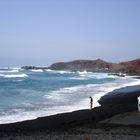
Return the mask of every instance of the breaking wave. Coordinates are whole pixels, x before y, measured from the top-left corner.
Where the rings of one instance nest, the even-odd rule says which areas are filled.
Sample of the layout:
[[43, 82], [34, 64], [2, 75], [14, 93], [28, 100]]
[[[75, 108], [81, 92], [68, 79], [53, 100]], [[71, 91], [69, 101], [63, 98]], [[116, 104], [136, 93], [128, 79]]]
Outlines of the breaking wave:
[[113, 75], [109, 75], [106, 73], [98, 73], [88, 72], [86, 71], [80, 72], [79, 71], [75, 73], [79, 74], [75, 76], [70, 78], [70, 79], [77, 80], [83, 80], [92, 79], [90, 78], [95, 79], [99, 79], [112, 78], [118, 78], [118, 77]]
[[[88, 108], [88, 102], [86, 102], [86, 98], [87, 100], [89, 96], [93, 96], [94, 98], [94, 107], [99, 106], [98, 100], [104, 95], [109, 92], [113, 91], [114, 89], [128, 86], [139, 85], [140, 80], [130, 78], [125, 83], [123, 79], [118, 79], [116, 82], [112, 83], [98, 84], [94, 84], [80, 85], [72, 87], [60, 88], [59, 90], [53, 91], [46, 95], [44, 97], [49, 99], [53, 101], [65, 101], [69, 99], [70, 99], [67, 103], [71, 101], [73, 102], [74, 98], [79, 99], [83, 102], [76, 101], [79, 105], [79, 109]], [[73, 111], [71, 110], [70, 110], [68, 111]], [[129, 81], [130, 80], [130, 82], [127, 82]], [[77, 106], [78, 108], [78, 105]]]
[[29, 71], [36, 72], [43, 72], [43, 70], [41, 69], [34, 69]]
[[14, 70], [0, 70], [0, 73], [18, 73], [20, 71], [16, 69]]
[[0, 74], [0, 77], [7, 78], [21, 78], [28, 77], [28, 75], [26, 74]]
[[66, 74], [67, 74], [76, 73], [74, 72], [68, 71], [56, 70], [47, 69], [44, 71], [51, 73]]

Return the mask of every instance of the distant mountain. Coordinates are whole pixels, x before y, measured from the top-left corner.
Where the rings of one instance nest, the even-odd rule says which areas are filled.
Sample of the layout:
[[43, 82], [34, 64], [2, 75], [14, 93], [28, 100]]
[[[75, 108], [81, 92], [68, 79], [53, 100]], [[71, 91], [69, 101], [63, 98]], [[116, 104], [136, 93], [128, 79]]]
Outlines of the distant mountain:
[[116, 63], [107, 62], [103, 60], [99, 59], [93, 60], [76, 60], [68, 62], [60, 62], [52, 64], [50, 67], [41, 67], [29, 66], [25, 66], [21, 68], [28, 70], [31, 69], [46, 69], [58, 70], [75, 71], [85, 71], [96, 72], [100, 72], [117, 73], [125, 73], [131, 75], [140, 75], [140, 58], [138, 59], [126, 62]]

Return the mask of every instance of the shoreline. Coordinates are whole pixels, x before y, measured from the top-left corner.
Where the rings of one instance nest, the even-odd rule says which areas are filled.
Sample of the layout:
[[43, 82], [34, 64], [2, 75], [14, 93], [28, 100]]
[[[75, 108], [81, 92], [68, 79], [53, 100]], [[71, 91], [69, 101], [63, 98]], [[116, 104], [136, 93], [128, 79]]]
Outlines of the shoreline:
[[[126, 120], [126, 114], [128, 117], [128, 114], [132, 114], [133, 118], [129, 117], [129, 121], [134, 119], [136, 113], [138, 120], [136, 121], [140, 122], [140, 117], [137, 112], [137, 107], [135, 106], [122, 106], [119, 107], [117, 106], [115, 107], [98, 107], [91, 110], [81, 110], [69, 113], [60, 114], [47, 117], [42, 117], [35, 120], [25, 121], [23, 122], [4, 125], [0, 125], [0, 136], [1, 140], [8, 140], [6, 139], [15, 140], [31, 140], [35, 139], [37, 140], [41, 140], [45, 139], [50, 140], [62, 139], [69, 140], [75, 139], [76, 140], [82, 140], [80, 139], [86, 140], [86, 139], [90, 140], [94, 139], [95, 140], [114, 140], [118, 139], [121, 140], [136, 139], [134, 140], [140, 139], [140, 124], [122, 124], [116, 123], [116, 124], [108, 122], [111, 121], [109, 120], [114, 121], [113, 117], [117, 115], [121, 115], [119, 122], [121, 122], [121, 120]], [[104, 121], [106, 122], [102, 122], [102, 120]]]
[[[136, 85], [138, 84], [138, 81], [134, 82], [127, 84], [129, 83], [122, 85], [124, 86], [113, 87], [113, 90], [112, 87], [110, 91], [109, 89], [106, 93], [102, 94], [104, 93], [98, 94], [93, 95], [97, 98], [94, 99], [94, 102], [95, 104], [96, 102], [96, 106], [94, 103], [94, 105], [94, 109], [95, 108], [101, 107], [101, 104], [99, 102], [100, 99], [104, 96], [109, 95], [107, 94], [116, 90], [120, 90], [119, 89], [130, 87], [129, 86], [133, 88], [133, 87], [138, 86], [140, 86], [140, 85]], [[67, 111], [66, 112], [62, 112], [58, 113], [60, 112], [57, 113], [45, 116], [40, 116], [32, 119], [31, 117], [31, 119], [27, 119], [19, 121], [17, 120], [18, 121], [5, 123], [0, 124], [1, 127], [1, 125], [12, 124], [17, 123], [21, 123], [25, 121], [35, 120], [39, 118], [47, 117], [54, 116], [56, 115], [69, 113], [78, 111], [83, 110], [89, 110], [89, 108], [84, 108], [82, 109], [81, 107], [80, 109]], [[97, 103], [98, 104], [99, 104], [98, 106]]]
[[[47, 122], [49, 124], [46, 128], [47, 128], [51, 127], [49, 125], [51, 125], [52, 126], [49, 121], [51, 120], [55, 120], [56, 118], [61, 120], [60, 122], [59, 124], [58, 121], [55, 125], [53, 122], [54, 127], [58, 125], [61, 125], [61, 123], [66, 123], [75, 120], [89, 120], [95, 118], [96, 121], [101, 121], [99, 120], [105, 119], [112, 116], [123, 112], [132, 111], [137, 111], [137, 98], [140, 94], [140, 85], [137, 85], [133, 86], [128, 86], [116, 89], [111, 92], [108, 93], [101, 97], [98, 101], [99, 102], [101, 106], [93, 108], [92, 110], [89, 109], [77, 110], [70, 112], [56, 114], [43, 117], [39, 117], [35, 119], [20, 121], [22, 122], [17, 122], [4, 124], [0, 124], [0, 129], [6, 127], [4, 128], [11, 126], [18, 126], [19, 128], [20, 124], [22, 126], [29, 124], [27, 123], [32, 123], [43, 122], [40, 120], [43, 120]], [[65, 118], [66, 122], [65, 121], [63, 122], [60, 117]], [[78, 116], [78, 118], [73, 118], [73, 116]], [[113, 110], [115, 111], [112, 113], [110, 113], [112, 109]], [[109, 114], [106, 116], [104, 116], [104, 114]], [[120, 108], [121, 109], [117, 111], [118, 108]], [[122, 100], [121, 102], [119, 101]], [[122, 106], [123, 104], [123, 108]]]
[[[109, 102], [111, 99], [110, 100], [110, 96], [113, 100], [115, 96], [116, 99], [116, 96], [119, 96], [115, 94], [118, 93], [120, 94], [120, 92], [123, 96], [120, 96], [121, 99], [125, 95], [127, 96], [127, 94], [129, 95], [130, 93], [130, 96], [133, 92], [135, 95], [136, 96], [140, 95], [140, 93], [137, 92], [140, 92], [140, 85], [138, 85], [136, 84], [135, 86], [135, 82], [131, 84], [126, 84], [120, 87], [115, 88], [112, 90], [104, 94], [102, 94], [97, 102], [98, 102], [100, 106], [96, 106], [93, 108], [97, 108], [102, 107], [102, 103], [100, 103], [100, 100], [103, 98], [105, 98], [106, 101], [106, 96], [109, 96]], [[46, 116], [42, 116], [32, 119], [19, 121], [15, 122], [7, 123], [0, 124], [0, 126], [3, 125], [12, 124], [24, 122], [29, 121], [35, 120], [39, 118], [49, 117], [58, 115], [63, 114], [65, 114], [84, 110], [89, 110], [91, 109], [85, 108], [83, 109], [73, 110], [71, 111], [59, 113], [54, 114]], [[108, 104], [106, 103], [107, 104], [103, 104], [103, 106]], [[137, 104], [137, 99], [135, 99], [136, 101]], [[100, 94], [96, 94], [94, 95], [98, 95]]]
[[[126, 99], [124, 95], [118, 97], [118, 94], [121, 94], [121, 89], [115, 90], [114, 90], [116, 94], [112, 96], [113, 92], [109, 93], [102, 97], [104, 97], [109, 96], [109, 100], [112, 100], [116, 95], [116, 101], [119, 101], [119, 102], [109, 104], [104, 103], [102, 106], [93, 108], [91, 111], [90, 109], [80, 110], [59, 114], [44, 117], [40, 117], [36, 119], [32, 120], [28, 120], [20, 122], [7, 124], [0, 124], [0, 137], [2, 140], [6, 140], [9, 138], [13, 140], [20, 140], [20, 139], [24, 140], [28, 139], [29, 140], [36, 139], [40, 140], [45, 139], [49, 140], [62, 139], [66, 139], [71, 140], [69, 139], [81, 140], [81, 138], [88, 139], [86, 138], [93, 139], [97, 140], [95, 139], [111, 140], [114, 138], [122, 140], [135, 139], [140, 139], [140, 116], [137, 111], [137, 96], [140, 95], [140, 85], [139, 85], [137, 90], [131, 90], [131, 92], [127, 93], [126, 94], [124, 88], [122, 88], [122, 90], [125, 94], [125, 95], [129, 97], [129, 101], [132, 100], [132, 102], [124, 102]], [[123, 102], [120, 102], [120, 98], [125, 99]], [[104, 98], [104, 100], [108, 100], [108, 98]], [[125, 89], [130, 89], [127, 87], [125, 87]], [[133, 99], [131, 95], [131, 94], [133, 94]], [[135, 89], [133, 85], [132, 87]]]
[[56, 129], [63, 126], [63, 125], [67, 125], [77, 123], [85, 123], [89, 122], [96, 123], [103, 120], [111, 117], [118, 114], [126, 112], [137, 111], [137, 106], [135, 105], [126, 105], [122, 107], [121, 105], [117, 105], [112, 107], [110, 106], [105, 106], [97, 107], [91, 110], [90, 109], [84, 110], [79, 110], [71, 112], [59, 114], [44, 117], [40, 117], [36, 119], [32, 120], [28, 120], [20, 122], [5, 124], [1, 124], [0, 127], [0, 132], [5, 131], [13, 132], [24, 131], [28, 131], [45, 130]]

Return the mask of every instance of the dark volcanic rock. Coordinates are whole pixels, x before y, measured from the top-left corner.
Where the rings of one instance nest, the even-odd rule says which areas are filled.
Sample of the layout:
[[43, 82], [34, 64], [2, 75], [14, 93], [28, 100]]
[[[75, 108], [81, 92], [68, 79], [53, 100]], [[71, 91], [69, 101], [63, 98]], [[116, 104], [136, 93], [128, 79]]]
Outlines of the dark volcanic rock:
[[137, 104], [138, 100], [137, 99], [138, 96], [140, 96], [140, 85], [136, 86], [131, 86], [118, 89], [114, 90], [115, 91], [110, 92], [104, 96], [100, 98], [99, 102], [98, 100], [99, 104], [101, 104], [103, 106], [109, 106], [107, 105], [111, 106], [120, 105], [133, 104]]
[[42, 69], [42, 70], [46, 69], [46, 67], [42, 67], [30, 66], [24, 66], [20, 68], [22, 69], [29, 70], [33, 70]]
[[20, 68], [27, 70], [33, 69], [37, 69], [37, 67], [33, 66], [24, 66]]

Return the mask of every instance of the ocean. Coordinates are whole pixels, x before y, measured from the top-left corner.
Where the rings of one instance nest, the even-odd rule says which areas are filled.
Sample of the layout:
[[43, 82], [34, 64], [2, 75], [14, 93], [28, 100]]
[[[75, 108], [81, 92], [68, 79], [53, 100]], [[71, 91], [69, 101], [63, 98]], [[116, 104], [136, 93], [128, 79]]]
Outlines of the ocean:
[[39, 70], [24, 70], [19, 68], [5, 67], [1, 67], [0, 70], [0, 124], [9, 123], [26, 120], [34, 119], [38, 117], [47, 116], [55, 114], [74, 111], [74, 110], [89, 109], [90, 105], [89, 95], [93, 97], [93, 107], [99, 106], [98, 101], [100, 97], [109, 92], [117, 88], [133, 85], [137, 85], [140, 84], [140, 79], [136, 79], [130, 76], [122, 77], [113, 76], [106, 73], [95, 73], [83, 71], [84, 72], [76, 71], [78, 72], [60, 71], [56, 71], [47, 69], [45, 70], [37, 69]]

